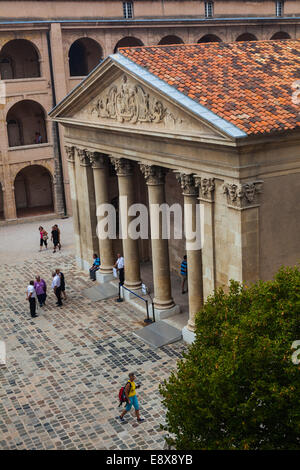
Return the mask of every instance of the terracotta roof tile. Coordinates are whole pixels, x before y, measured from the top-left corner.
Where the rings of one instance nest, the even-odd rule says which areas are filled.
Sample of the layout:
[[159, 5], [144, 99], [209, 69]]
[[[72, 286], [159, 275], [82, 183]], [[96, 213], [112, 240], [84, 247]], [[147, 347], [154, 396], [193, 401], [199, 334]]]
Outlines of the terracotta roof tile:
[[255, 134], [283, 130], [294, 129], [300, 126], [300, 104], [292, 103], [292, 95], [294, 91], [292, 85], [295, 80], [300, 80], [300, 40], [283, 40], [281, 41], [260, 41], [225, 43], [207, 43], [187, 45], [159, 46], [124, 48], [118, 49], [120, 53], [177, 89], [185, 95], [214, 112], [219, 116], [235, 125], [248, 134]]

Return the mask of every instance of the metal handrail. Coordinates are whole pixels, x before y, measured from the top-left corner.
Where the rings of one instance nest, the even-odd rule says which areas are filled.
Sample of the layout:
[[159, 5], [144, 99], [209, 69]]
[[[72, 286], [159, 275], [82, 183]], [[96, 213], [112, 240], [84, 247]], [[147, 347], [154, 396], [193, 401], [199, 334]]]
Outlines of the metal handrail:
[[[150, 319], [149, 312], [148, 300], [145, 299], [139, 295], [129, 289], [123, 285], [121, 286], [119, 283], [119, 298], [120, 296], [120, 287], [121, 287], [140, 299], [144, 301], [146, 303], [146, 307], [147, 317], [144, 321], [146, 323], [150, 323], [153, 321]], [[152, 303], [153, 319], [155, 323], [155, 321], [154, 306], [152, 301]]]

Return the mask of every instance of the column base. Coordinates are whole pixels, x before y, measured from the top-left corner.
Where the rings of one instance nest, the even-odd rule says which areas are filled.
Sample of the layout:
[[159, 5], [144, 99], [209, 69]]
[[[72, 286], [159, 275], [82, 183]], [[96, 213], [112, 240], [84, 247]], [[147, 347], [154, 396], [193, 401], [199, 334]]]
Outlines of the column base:
[[183, 340], [189, 344], [191, 344], [195, 341], [196, 337], [195, 333], [187, 328], [187, 326], [185, 326], [182, 330], [182, 334]]
[[82, 260], [82, 269], [86, 271], [90, 271], [89, 270], [91, 266], [91, 263], [87, 262], [86, 260]]
[[[180, 313], [180, 306], [178, 305], [173, 305], [172, 307], [164, 309], [159, 309], [155, 307], [154, 308], [155, 316], [155, 320], [158, 321], [167, 318], [171, 317], [179, 313]], [[152, 305], [148, 306], [150, 307], [149, 309], [151, 313], [151, 317], [153, 317], [152, 310]]]
[[113, 275], [113, 273], [103, 273], [99, 270], [97, 271], [96, 272], [96, 279], [100, 284], [112, 281], [115, 279]]
[[127, 281], [125, 279], [124, 285], [126, 288], [133, 291], [140, 290], [142, 286], [142, 282], [137, 283], [133, 284], [129, 284], [125, 282]]
[[76, 262], [76, 266], [77, 265], [79, 269], [83, 269], [83, 260], [79, 257], [76, 256], [75, 258]]

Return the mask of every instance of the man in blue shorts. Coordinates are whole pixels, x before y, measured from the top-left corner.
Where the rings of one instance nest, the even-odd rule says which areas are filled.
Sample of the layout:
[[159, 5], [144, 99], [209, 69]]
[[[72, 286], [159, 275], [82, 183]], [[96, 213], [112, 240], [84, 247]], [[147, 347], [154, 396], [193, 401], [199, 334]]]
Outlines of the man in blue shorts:
[[119, 417], [121, 421], [124, 421], [124, 416], [127, 412], [131, 410], [132, 406], [134, 406], [135, 412], [137, 419], [138, 422], [142, 422], [145, 420], [144, 419], [140, 417], [139, 407], [138, 400], [136, 394], [136, 388], [140, 388], [140, 385], [136, 385], [134, 381], [135, 377], [134, 373], [130, 373], [129, 375], [129, 379], [125, 387], [125, 394], [127, 402], [125, 408]]

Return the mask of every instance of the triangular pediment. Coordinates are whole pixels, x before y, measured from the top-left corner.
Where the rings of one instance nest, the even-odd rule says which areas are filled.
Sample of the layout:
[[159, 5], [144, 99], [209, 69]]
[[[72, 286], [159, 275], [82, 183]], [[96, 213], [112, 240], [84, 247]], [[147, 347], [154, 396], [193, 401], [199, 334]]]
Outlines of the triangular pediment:
[[153, 90], [150, 86], [113, 64], [113, 67], [106, 67], [101, 75], [101, 66], [95, 71], [97, 78], [93, 81], [91, 75], [56, 108], [49, 114], [52, 118], [66, 124], [88, 125], [94, 127], [115, 128], [119, 130], [150, 133], [175, 134], [177, 138], [196, 137], [203, 139], [231, 140], [226, 134], [197, 116], [193, 116], [193, 110], [185, 109], [157, 90]]

